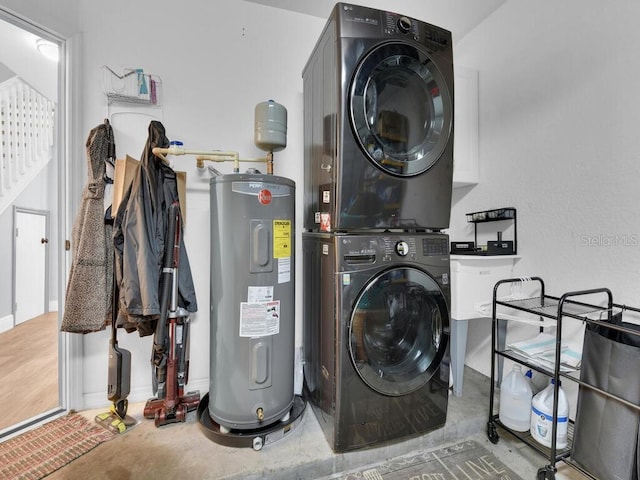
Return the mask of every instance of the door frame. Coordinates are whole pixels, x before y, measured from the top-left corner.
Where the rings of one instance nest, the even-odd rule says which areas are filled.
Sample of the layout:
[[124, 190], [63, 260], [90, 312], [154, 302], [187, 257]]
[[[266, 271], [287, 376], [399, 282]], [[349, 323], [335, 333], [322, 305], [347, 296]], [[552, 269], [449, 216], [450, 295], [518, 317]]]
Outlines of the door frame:
[[[17, 282], [18, 268], [16, 250], [17, 252], [17, 238], [15, 234], [17, 227], [17, 218], [18, 214], [26, 214], [43, 216], [45, 220], [45, 238], [50, 238], [50, 215], [49, 211], [45, 210], [34, 209], [21, 207], [14, 205], [13, 212], [13, 250], [12, 261], [13, 265], [12, 280], [12, 312], [14, 319], [14, 326], [16, 325], [17, 301], [18, 294], [17, 291]], [[50, 256], [49, 248], [45, 248], [44, 287], [44, 313], [49, 313], [49, 300], [50, 286], [49, 278], [50, 270], [49, 266]]]
[[[58, 83], [58, 99], [56, 113], [55, 152], [58, 162], [58, 209], [57, 232], [58, 246], [56, 254], [58, 258], [58, 311], [63, 312], [66, 287], [66, 282], [71, 262], [70, 245], [73, 205], [77, 205], [80, 198], [83, 179], [82, 168], [74, 169], [73, 158], [82, 158], [83, 148], [80, 131], [82, 120], [80, 99], [81, 91], [81, 34], [62, 35], [47, 26], [30, 20], [14, 11], [0, 5], [0, 18], [52, 42], [59, 46]], [[63, 415], [70, 410], [81, 410], [83, 406], [83, 348], [82, 335], [58, 332], [58, 360], [59, 406], [27, 421], [16, 425], [2, 435], [3, 439], [17, 434], [26, 429], [46, 422]], [[60, 325], [61, 315], [57, 320]]]

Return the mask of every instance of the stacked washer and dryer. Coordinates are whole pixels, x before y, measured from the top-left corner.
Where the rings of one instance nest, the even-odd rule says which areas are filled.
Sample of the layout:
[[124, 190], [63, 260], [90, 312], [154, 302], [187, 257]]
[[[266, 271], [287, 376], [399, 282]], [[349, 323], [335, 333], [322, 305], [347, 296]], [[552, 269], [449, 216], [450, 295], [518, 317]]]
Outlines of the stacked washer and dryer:
[[351, 4], [337, 3], [303, 72], [305, 157], [303, 258], [304, 370], [306, 394], [331, 447], [337, 453], [418, 435], [445, 425], [449, 379], [450, 302], [448, 236], [441, 231], [449, 226], [453, 165], [453, 63], [450, 31], [405, 16]]

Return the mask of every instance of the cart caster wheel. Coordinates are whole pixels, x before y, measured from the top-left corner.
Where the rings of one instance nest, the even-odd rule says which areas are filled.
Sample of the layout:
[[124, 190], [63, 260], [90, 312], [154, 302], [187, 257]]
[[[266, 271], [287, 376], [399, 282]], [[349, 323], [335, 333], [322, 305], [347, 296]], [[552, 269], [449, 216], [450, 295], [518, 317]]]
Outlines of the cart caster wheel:
[[487, 434], [488, 438], [493, 444], [497, 444], [499, 440], [499, 438], [495, 424], [492, 422], [488, 422], [487, 427]]
[[546, 466], [540, 468], [537, 473], [537, 480], [555, 480], [555, 468], [551, 466]]

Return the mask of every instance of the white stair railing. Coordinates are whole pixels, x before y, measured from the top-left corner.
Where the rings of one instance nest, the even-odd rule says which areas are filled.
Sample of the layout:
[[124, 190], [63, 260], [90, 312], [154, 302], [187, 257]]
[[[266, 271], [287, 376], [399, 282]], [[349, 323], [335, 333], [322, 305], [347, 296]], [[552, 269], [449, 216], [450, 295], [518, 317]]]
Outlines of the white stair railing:
[[18, 77], [14, 77], [0, 84], [0, 215], [14, 202], [17, 197], [42, 170], [53, 157], [55, 104]]

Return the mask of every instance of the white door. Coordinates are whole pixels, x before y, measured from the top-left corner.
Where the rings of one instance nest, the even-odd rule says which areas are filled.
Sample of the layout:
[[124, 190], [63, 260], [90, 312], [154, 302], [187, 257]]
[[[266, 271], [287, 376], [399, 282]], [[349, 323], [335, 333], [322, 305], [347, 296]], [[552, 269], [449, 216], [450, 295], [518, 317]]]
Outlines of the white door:
[[46, 293], [48, 233], [47, 228], [47, 213], [33, 210], [21, 210], [16, 207], [15, 214], [15, 284], [15, 292], [14, 315], [16, 325], [40, 315], [48, 311]]

